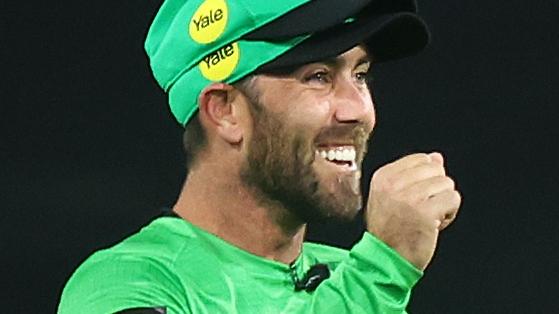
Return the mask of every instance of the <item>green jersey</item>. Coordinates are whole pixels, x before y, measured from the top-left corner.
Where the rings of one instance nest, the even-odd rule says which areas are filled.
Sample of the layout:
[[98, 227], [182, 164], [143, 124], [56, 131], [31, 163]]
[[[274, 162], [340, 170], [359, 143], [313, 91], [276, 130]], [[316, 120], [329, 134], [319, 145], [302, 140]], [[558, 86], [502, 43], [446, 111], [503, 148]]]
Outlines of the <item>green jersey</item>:
[[[180, 218], [162, 217], [156, 219], [138, 232], [113, 247], [94, 253], [74, 273], [63, 290], [58, 314], [93, 313], [112, 313], [127, 309], [145, 307], [164, 307], [168, 313], [380, 313], [404, 313], [412, 288], [423, 274], [392, 249], [371, 234], [366, 232], [360, 241], [349, 251], [320, 244], [304, 243], [300, 256], [290, 265], [259, 257], [234, 246], [218, 237], [203, 230]], [[322, 282], [311, 292], [295, 289], [294, 278], [302, 278], [310, 267], [319, 263], [327, 265], [331, 273], [330, 277]]]

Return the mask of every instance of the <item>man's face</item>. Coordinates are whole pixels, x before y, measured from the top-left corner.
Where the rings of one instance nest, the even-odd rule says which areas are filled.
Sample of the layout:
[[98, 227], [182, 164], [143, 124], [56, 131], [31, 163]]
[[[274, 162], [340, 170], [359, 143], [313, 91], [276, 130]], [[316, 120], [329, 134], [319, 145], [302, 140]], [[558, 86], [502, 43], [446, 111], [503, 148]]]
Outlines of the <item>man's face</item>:
[[262, 198], [267, 201], [278, 202], [302, 221], [307, 222], [333, 219], [351, 220], [363, 205], [360, 190], [361, 165], [366, 149], [367, 140], [375, 123], [374, 107], [366, 82], [370, 64], [365, 50], [358, 46], [332, 60], [306, 65], [287, 75], [275, 76], [259, 75], [254, 83], [259, 97], [252, 100], [253, 130], [248, 142], [247, 157], [240, 174], [247, 184], [255, 188]]

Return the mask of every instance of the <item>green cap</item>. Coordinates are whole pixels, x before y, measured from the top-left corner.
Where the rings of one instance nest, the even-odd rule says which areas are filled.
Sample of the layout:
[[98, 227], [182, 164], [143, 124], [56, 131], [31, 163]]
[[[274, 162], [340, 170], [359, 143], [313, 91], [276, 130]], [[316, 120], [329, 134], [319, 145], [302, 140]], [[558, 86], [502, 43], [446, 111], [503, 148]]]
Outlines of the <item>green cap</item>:
[[266, 63], [304, 40], [308, 35], [299, 36], [282, 41], [252, 41], [239, 39], [244, 35], [272, 21], [310, 0], [253, 1], [253, 0], [166, 0], [157, 14], [148, 32], [145, 44], [145, 49], [150, 59], [150, 64], [155, 78], [164, 91], [169, 93], [169, 104], [173, 115], [181, 125], [185, 125], [196, 111], [198, 97], [201, 91], [212, 82], [220, 82], [231, 83], [242, 78], [253, 71], [260, 65]]

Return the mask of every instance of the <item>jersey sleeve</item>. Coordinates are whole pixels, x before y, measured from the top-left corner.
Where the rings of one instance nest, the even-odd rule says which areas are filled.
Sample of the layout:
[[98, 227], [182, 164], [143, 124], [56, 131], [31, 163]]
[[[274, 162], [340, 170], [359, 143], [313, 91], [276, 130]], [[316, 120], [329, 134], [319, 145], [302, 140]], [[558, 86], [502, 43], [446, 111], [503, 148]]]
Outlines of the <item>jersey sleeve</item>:
[[184, 314], [188, 313], [188, 305], [180, 283], [171, 270], [165, 265], [147, 258], [143, 258], [124, 256], [113, 256], [106, 258], [98, 258], [94, 255], [76, 270], [63, 290], [58, 310], [58, 314], [82, 313], [101, 314], [114, 313], [128, 309], [141, 308], [154, 308], [165, 309], [167, 313], [179, 313]]
[[380, 313], [385, 314], [406, 313], [406, 307], [409, 301], [412, 288], [421, 277], [423, 273], [402, 257], [394, 250], [370, 233], [366, 232], [363, 237], [351, 250], [348, 259], [341, 263], [332, 273], [331, 277], [320, 284], [314, 292], [310, 301], [300, 313]]

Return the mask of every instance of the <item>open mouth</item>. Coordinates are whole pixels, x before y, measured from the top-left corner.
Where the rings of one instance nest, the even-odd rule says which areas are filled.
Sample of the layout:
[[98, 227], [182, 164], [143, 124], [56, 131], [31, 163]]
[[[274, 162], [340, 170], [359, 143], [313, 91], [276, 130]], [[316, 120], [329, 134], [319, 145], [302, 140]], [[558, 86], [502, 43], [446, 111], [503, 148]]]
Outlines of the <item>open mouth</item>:
[[347, 170], [354, 170], [357, 168], [356, 163], [356, 151], [354, 146], [348, 145], [341, 146], [336, 146], [320, 147], [316, 150], [316, 154], [328, 162], [337, 166], [342, 167]]

